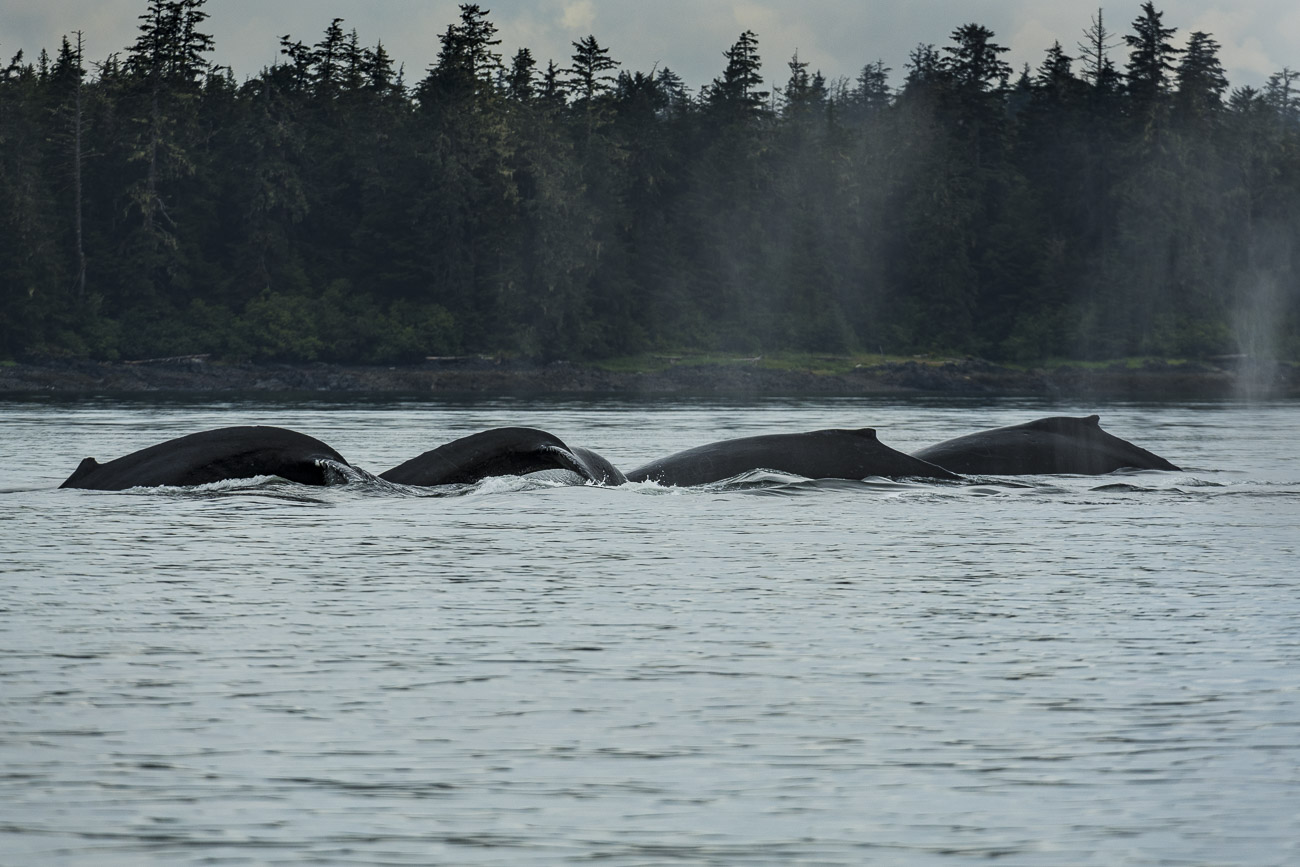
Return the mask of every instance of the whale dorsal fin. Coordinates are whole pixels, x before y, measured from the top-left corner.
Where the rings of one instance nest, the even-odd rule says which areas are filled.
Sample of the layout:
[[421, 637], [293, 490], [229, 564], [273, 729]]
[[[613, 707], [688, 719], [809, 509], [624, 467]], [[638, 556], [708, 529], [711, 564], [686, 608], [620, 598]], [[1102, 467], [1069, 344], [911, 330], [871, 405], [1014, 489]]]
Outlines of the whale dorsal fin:
[[62, 487], [67, 487], [72, 483], [90, 474], [101, 466], [96, 459], [92, 457], [86, 457], [78, 466], [71, 476], [63, 483]]

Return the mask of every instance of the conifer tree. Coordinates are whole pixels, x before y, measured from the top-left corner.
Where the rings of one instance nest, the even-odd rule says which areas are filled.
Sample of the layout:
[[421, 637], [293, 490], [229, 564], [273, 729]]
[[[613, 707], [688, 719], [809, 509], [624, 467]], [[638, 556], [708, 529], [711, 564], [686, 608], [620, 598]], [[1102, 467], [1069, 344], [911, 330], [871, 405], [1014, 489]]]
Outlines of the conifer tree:
[[973, 164], [977, 169], [982, 167], [987, 157], [996, 151], [1001, 143], [1006, 124], [1002, 93], [1006, 89], [1011, 67], [999, 56], [1009, 49], [992, 41], [995, 33], [979, 24], [968, 24], [955, 30], [951, 35], [952, 43], [943, 49], [946, 56], [941, 62], [942, 75], [950, 97], [950, 111], [954, 112], [959, 124], [966, 132]]
[[565, 70], [568, 75], [570, 91], [576, 96], [577, 103], [589, 109], [597, 98], [611, 91], [615, 78], [610, 72], [622, 64], [609, 57], [609, 49], [601, 47], [592, 34], [572, 43], [575, 51], [571, 59], [573, 64]]
[[540, 96], [545, 103], [552, 107], [558, 107], [564, 105], [567, 98], [566, 88], [561, 78], [561, 70], [556, 64], [554, 60], [550, 60], [543, 75]]
[[995, 33], [979, 24], [967, 24], [952, 32], [952, 44], [943, 49], [948, 56], [943, 60], [943, 67], [952, 80], [956, 88], [965, 96], [985, 94], [1005, 86], [1012, 70], [1010, 66], [999, 57], [1009, 49], [992, 42]]
[[937, 97], [944, 88], [947, 75], [941, 56], [933, 44], [923, 44], [916, 45], [909, 53], [908, 61], [905, 65], [906, 73], [901, 95], [908, 100], [928, 99]]
[[394, 71], [392, 61], [381, 41], [372, 49], [365, 49], [365, 78], [364, 87], [383, 101], [390, 102], [397, 98], [404, 96], [404, 91], [398, 74]]
[[1223, 97], [1228, 88], [1228, 82], [1218, 55], [1220, 44], [1206, 33], [1199, 31], [1192, 33], [1177, 70], [1177, 106], [1184, 116], [1193, 120], [1203, 120], [1216, 114], [1223, 106]]
[[505, 91], [512, 100], [522, 103], [527, 103], [531, 101], [534, 95], [534, 81], [536, 62], [528, 48], [520, 48], [512, 59], [511, 66], [505, 77]]
[[1285, 66], [1281, 71], [1273, 74], [1269, 77], [1262, 97], [1276, 113], [1284, 129], [1294, 131], [1300, 128], [1300, 72]]
[[1103, 9], [1099, 8], [1088, 29], [1084, 29], [1085, 41], [1078, 43], [1083, 70], [1082, 77], [1091, 84], [1098, 94], [1112, 94], [1119, 89], [1120, 77], [1108, 55], [1109, 51], [1116, 47], [1119, 43], [1114, 41], [1114, 35], [1104, 25]]
[[500, 56], [495, 50], [501, 41], [496, 38], [497, 28], [487, 17], [488, 11], [475, 4], [461, 3], [459, 23], [449, 26], [439, 38], [440, 48], [437, 62], [426, 77], [416, 88], [416, 97], [424, 105], [446, 98], [464, 100], [488, 99], [493, 95], [502, 66]]
[[179, 289], [183, 276], [175, 266], [180, 247], [174, 194], [181, 179], [194, 175], [200, 105], [197, 99], [208, 67], [203, 55], [213, 49], [213, 37], [198, 30], [208, 14], [201, 9], [205, 0], [150, 0], [145, 14], [140, 17], [139, 34], [124, 63], [127, 107], [136, 130], [126, 158], [142, 172], [124, 191], [127, 207], [138, 219], [139, 232], [127, 244], [132, 253], [116, 263], [124, 275], [118, 284], [146, 306], [163, 302], [152, 293]]
[[83, 82], [86, 72], [83, 65], [83, 33], [77, 31], [75, 48], [65, 36], [50, 76], [50, 83], [58, 103], [54, 109], [58, 124], [55, 135], [66, 148], [66, 172], [71, 181], [72, 201], [70, 206], [73, 242], [76, 263], [74, 296], [79, 302], [84, 298], [86, 290], [86, 261], [83, 218], [84, 205], [83, 182], [86, 153], [84, 148], [86, 115], [84, 109], [84, 93]]
[[1124, 36], [1124, 40], [1131, 50], [1126, 75], [1128, 93], [1141, 110], [1151, 111], [1162, 102], [1171, 89], [1171, 81], [1175, 73], [1174, 58], [1182, 52], [1171, 43], [1177, 28], [1163, 26], [1163, 13], [1155, 10], [1153, 3], [1148, 0], [1141, 6], [1142, 14], [1133, 23], [1133, 33]]
[[808, 71], [809, 63], [799, 60], [797, 50], [789, 62], [790, 76], [782, 93], [786, 116], [804, 121], [808, 120], [826, 107], [828, 95], [824, 78], [820, 72], [810, 75]]
[[723, 55], [728, 62], [720, 78], [715, 79], [707, 91], [707, 101], [709, 105], [736, 119], [752, 117], [761, 112], [770, 93], [759, 89], [763, 81], [761, 74], [761, 58], [758, 52], [758, 38], [753, 31], [746, 30]]
[[892, 94], [889, 84], [889, 68], [883, 66], [883, 61], [878, 60], [863, 67], [855, 82], [856, 86], [849, 92], [847, 102], [851, 117], [857, 120], [876, 118], [889, 106], [892, 100]]
[[335, 17], [330, 23], [321, 40], [313, 47], [310, 57], [314, 91], [318, 98], [327, 101], [336, 97], [344, 84], [345, 54], [347, 47], [346, 37], [341, 26], [344, 19]]

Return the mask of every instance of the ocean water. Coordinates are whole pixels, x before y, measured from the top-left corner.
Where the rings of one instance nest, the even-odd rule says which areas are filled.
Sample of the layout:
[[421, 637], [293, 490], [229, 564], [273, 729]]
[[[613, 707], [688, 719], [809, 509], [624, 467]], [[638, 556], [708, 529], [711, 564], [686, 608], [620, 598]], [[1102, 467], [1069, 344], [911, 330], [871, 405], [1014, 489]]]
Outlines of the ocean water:
[[[1280, 865], [1300, 863], [1300, 566], [1300, 404], [1092, 404], [868, 400], [655, 401], [595, 400], [49, 400], [0, 401], [0, 865], [280, 864], [769, 864]], [[960, 483], [811, 481], [760, 472], [732, 484], [690, 489], [576, 486], [545, 478], [502, 478], [455, 490], [403, 491], [363, 483], [316, 489], [270, 479], [113, 493], [56, 489], [84, 456], [106, 460], [178, 435], [231, 424], [277, 424], [319, 437], [373, 473], [456, 437], [505, 424], [542, 427], [623, 467], [716, 439], [829, 427], [876, 427], [883, 442], [906, 452], [962, 433], [1052, 415], [1095, 413], [1106, 429], [1172, 460], [1182, 472], [1123, 472], [1101, 477], [979, 478]]]

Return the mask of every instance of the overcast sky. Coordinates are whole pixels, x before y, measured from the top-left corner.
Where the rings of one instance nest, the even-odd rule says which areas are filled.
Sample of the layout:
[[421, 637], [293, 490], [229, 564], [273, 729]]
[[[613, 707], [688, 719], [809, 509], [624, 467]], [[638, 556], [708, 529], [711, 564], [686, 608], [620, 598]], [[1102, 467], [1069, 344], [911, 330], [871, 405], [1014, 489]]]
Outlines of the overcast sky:
[[[746, 28], [757, 32], [766, 82], [782, 86], [788, 77], [787, 63], [794, 52], [829, 79], [855, 76], [865, 64], [880, 60], [892, 69], [891, 83], [900, 85], [909, 51], [921, 42], [945, 46], [953, 29], [974, 22], [992, 29], [1015, 69], [1027, 62], [1036, 68], [1055, 39], [1072, 55], [1097, 8], [1078, 0], [661, 0], [498, 0], [480, 3], [499, 30], [501, 54], [508, 59], [518, 47], [528, 47], [543, 68], [550, 58], [567, 67], [575, 39], [591, 34], [629, 71], [668, 66], [695, 89], [718, 76], [725, 62], [721, 55]], [[313, 45], [335, 16], [367, 46], [382, 42], [396, 63], [405, 65], [407, 84], [418, 81], [437, 56], [438, 37], [459, 15], [454, 0], [208, 0], [208, 30], [215, 38], [214, 62], [231, 66], [241, 81], [277, 61], [281, 35]], [[1177, 27], [1179, 42], [1196, 29], [1208, 32], [1222, 44], [1221, 56], [1232, 86], [1261, 86], [1269, 75], [1286, 66], [1300, 69], [1300, 3], [1295, 0], [1166, 0], [1155, 3], [1167, 26]], [[133, 43], [147, 0], [0, 0], [0, 55], [6, 61], [21, 48], [32, 61], [43, 47], [55, 54], [62, 35], [83, 31], [88, 62], [97, 62]], [[1119, 36], [1129, 32], [1142, 4], [1135, 1], [1104, 7], [1105, 25]], [[1127, 53], [1122, 46], [1111, 57], [1122, 70]]]

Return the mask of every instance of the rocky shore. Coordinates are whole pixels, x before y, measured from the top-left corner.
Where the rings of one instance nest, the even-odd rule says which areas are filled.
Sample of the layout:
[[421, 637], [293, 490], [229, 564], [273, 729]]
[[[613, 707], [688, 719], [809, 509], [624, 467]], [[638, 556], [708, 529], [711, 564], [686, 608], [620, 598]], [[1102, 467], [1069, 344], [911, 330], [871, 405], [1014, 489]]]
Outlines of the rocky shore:
[[843, 373], [766, 367], [758, 359], [706, 364], [681, 361], [653, 371], [615, 372], [569, 361], [539, 364], [484, 358], [431, 359], [421, 364], [402, 366], [225, 363], [198, 356], [117, 363], [76, 360], [0, 365], [0, 394], [79, 396], [177, 392], [202, 393], [304, 393], [446, 395], [484, 395], [603, 394], [627, 396], [717, 396], [886, 395], [1013, 396], [1110, 399], [1198, 399], [1300, 397], [1300, 365], [1237, 358], [1178, 363], [1152, 362], [1136, 367], [1121, 363], [1101, 367], [1065, 364], [1041, 369], [1012, 368], [977, 359], [923, 360], [859, 365]]

